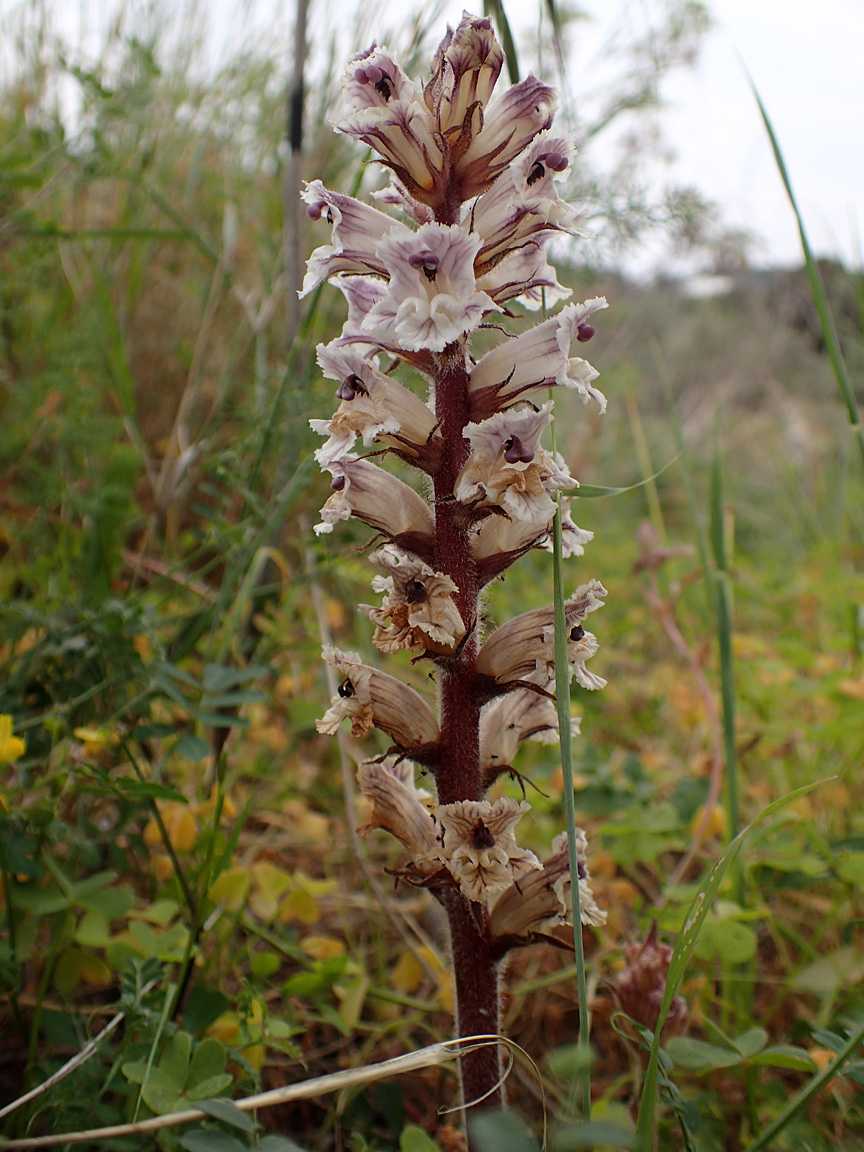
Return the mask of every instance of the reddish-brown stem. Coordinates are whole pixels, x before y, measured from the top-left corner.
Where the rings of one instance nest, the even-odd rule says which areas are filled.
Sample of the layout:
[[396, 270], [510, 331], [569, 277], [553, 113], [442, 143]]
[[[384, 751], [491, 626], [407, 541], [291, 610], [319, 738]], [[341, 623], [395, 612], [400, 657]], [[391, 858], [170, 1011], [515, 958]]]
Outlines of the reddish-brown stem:
[[[471, 544], [470, 521], [463, 506], [453, 497], [457, 479], [471, 448], [463, 433], [468, 421], [468, 366], [463, 342], [450, 345], [436, 359], [435, 386], [436, 413], [443, 443], [440, 466], [434, 477], [435, 517], [435, 567], [453, 580], [457, 587], [454, 599], [470, 635], [455, 656], [440, 665], [440, 759], [436, 775], [439, 804], [482, 799], [484, 790], [479, 751], [480, 706], [476, 695], [477, 622], [480, 582]], [[450, 925], [456, 998], [456, 1025], [460, 1037], [497, 1032], [499, 1015], [498, 975], [487, 937], [487, 913], [484, 905], [471, 903], [454, 891], [444, 899]], [[461, 1060], [462, 1090], [466, 1104], [482, 1098], [485, 1107], [501, 1104], [499, 1049], [492, 1045], [469, 1053]]]

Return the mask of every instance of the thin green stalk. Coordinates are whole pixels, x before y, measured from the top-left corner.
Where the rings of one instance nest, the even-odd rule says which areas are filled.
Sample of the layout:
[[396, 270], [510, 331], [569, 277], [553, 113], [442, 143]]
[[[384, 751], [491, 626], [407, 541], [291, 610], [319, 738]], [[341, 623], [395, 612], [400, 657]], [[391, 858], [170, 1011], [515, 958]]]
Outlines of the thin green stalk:
[[846, 367], [820, 271], [813, 256], [780, 146], [771, 121], [751, 77], [750, 83], [769, 137], [779, 173], [797, 221], [811, 293], [819, 319], [824, 341], [843, 402], [846, 408], [851, 429], [857, 440], [862, 458], [864, 462], [864, 430], [858, 405]]
[[[147, 803], [159, 831], [163, 846], [171, 861], [189, 911], [190, 917], [194, 922], [197, 911], [197, 903], [174, 848], [155, 800], [151, 799]], [[121, 745], [139, 781], [145, 783], [146, 779], [126, 739], [121, 738]]]
[[143, 1089], [147, 1084], [165, 1026], [170, 1016], [175, 999], [174, 993], [177, 986], [170, 981], [166, 989], [162, 1012], [150, 1049], [142, 1085], [138, 1093], [132, 1119], [133, 1123], [137, 1121], [143, 1101]]
[[[560, 494], [557, 494], [553, 541], [556, 697], [563, 782], [564, 811], [567, 831], [569, 867], [571, 880], [573, 937], [577, 971], [577, 985], [579, 1001], [579, 1042], [584, 1051], [588, 1051], [590, 1035], [587, 985], [582, 934], [578, 860], [576, 842], [569, 683], [570, 673], [567, 646], [567, 631], [564, 606], [562, 529]], [[587, 1121], [591, 1116], [591, 1083], [590, 1062], [586, 1060], [579, 1072], [583, 1115]]]
[[[719, 448], [715, 445], [711, 485], [710, 532], [714, 563], [715, 604], [718, 646], [720, 662], [723, 734], [725, 758], [729, 838], [734, 839], [740, 830], [740, 795], [736, 735], [736, 700], [734, 671], [731, 581], [726, 535], [723, 478]], [[740, 887], [742, 878], [739, 870], [736, 887]], [[737, 899], [744, 894], [739, 890], [736, 894]]]

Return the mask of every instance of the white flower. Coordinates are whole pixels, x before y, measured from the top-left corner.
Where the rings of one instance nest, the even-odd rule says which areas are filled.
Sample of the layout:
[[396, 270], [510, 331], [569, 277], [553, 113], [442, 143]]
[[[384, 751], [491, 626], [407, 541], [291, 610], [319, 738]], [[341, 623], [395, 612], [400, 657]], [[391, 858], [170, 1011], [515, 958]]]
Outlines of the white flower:
[[424, 100], [431, 113], [435, 116], [439, 132], [447, 139], [451, 152], [463, 145], [462, 134], [470, 132], [476, 110], [487, 105], [500, 73], [504, 59], [503, 52], [495, 37], [489, 18], [476, 18], [465, 11], [455, 33], [449, 28], [434, 60], [432, 77], [424, 91]]
[[600, 297], [578, 304], [566, 305], [559, 314], [502, 343], [485, 355], [472, 369], [470, 383], [471, 413], [475, 420], [480, 420], [520, 400], [529, 398], [532, 393], [556, 385], [576, 390], [586, 403], [592, 397], [604, 411], [606, 398], [590, 384], [598, 374], [585, 360], [570, 357], [570, 346], [574, 338], [584, 337], [588, 330], [594, 331], [587, 321], [593, 313], [608, 306], [604, 298]]
[[500, 310], [486, 294], [476, 290], [472, 264], [479, 247], [480, 237], [460, 227], [434, 223], [422, 225], [416, 232], [397, 224], [377, 246], [377, 257], [386, 269], [390, 279], [387, 296], [370, 309], [362, 324], [364, 330], [383, 343], [392, 343], [411, 351], [426, 349], [440, 352], [449, 344], [477, 327], [488, 310]]
[[390, 169], [415, 199], [434, 208], [441, 203], [447, 187], [444, 157], [433, 119], [420, 99], [392, 99], [383, 106], [369, 106], [358, 110], [337, 126], [340, 131], [361, 140], [378, 153], [383, 164]]
[[398, 838], [414, 857], [429, 860], [436, 850], [436, 824], [430, 812], [423, 803], [423, 793], [415, 787], [413, 779], [414, 767], [410, 761], [402, 760], [395, 763], [387, 759], [383, 762], [365, 761], [360, 765], [357, 775], [361, 793], [372, 803], [368, 822], [358, 832], [365, 838], [374, 828], [382, 828]]
[[[512, 947], [528, 944], [559, 926], [572, 923], [572, 901], [567, 836], [565, 832], [552, 843], [553, 855], [543, 863], [540, 871], [534, 872], [518, 885], [514, 883], [497, 900], [490, 914], [489, 930], [502, 956]], [[599, 927], [606, 923], [607, 914], [597, 906], [590, 888], [586, 860], [587, 840], [582, 829], [576, 829], [576, 837], [581, 923]]]
[[530, 310], [535, 311], [542, 307], [551, 308], [571, 295], [573, 291], [559, 284], [555, 270], [548, 262], [543, 246], [548, 237], [541, 235], [505, 253], [495, 262], [490, 271], [483, 273], [478, 268], [477, 287], [484, 290], [499, 306], [514, 299]]
[[373, 579], [373, 590], [386, 593], [381, 608], [359, 604], [359, 609], [377, 625], [373, 643], [383, 652], [393, 652], [401, 649], [442, 654], [452, 654], [467, 631], [452, 597], [457, 588], [450, 578], [435, 571], [421, 560], [392, 545], [387, 545], [370, 558], [390, 575]]
[[342, 272], [387, 274], [376, 253], [376, 244], [393, 227], [394, 221], [391, 217], [352, 197], [334, 192], [326, 188], [319, 179], [308, 184], [302, 196], [307, 205], [307, 214], [315, 220], [323, 217], [333, 224], [332, 243], [315, 249], [307, 263], [307, 271], [300, 295], [304, 297], [330, 276]]
[[426, 502], [411, 488], [385, 470], [367, 461], [349, 454], [338, 459], [327, 461], [323, 466], [334, 476], [331, 485], [332, 494], [321, 509], [322, 522], [315, 526], [315, 534], [330, 533], [336, 523], [354, 516], [398, 543], [421, 555], [431, 555], [434, 526], [432, 514]]
[[506, 169], [487, 192], [480, 196], [470, 209], [471, 226], [481, 234], [483, 242], [477, 261], [477, 273], [481, 275], [506, 253], [532, 240], [546, 240], [556, 232], [580, 234], [583, 217], [570, 205], [558, 196], [554, 181], [556, 175], [566, 176], [569, 170], [566, 141], [544, 133], [535, 140], [529, 149]]
[[462, 894], [473, 902], [484, 902], [489, 895], [506, 888], [526, 874], [542, 867], [534, 854], [517, 846], [513, 827], [530, 807], [527, 803], [501, 797], [492, 803], [485, 801], [460, 801], [436, 807], [435, 815], [442, 828], [442, 843], [435, 855], [445, 866], [459, 884]]
[[367, 446], [377, 440], [416, 460], [423, 453], [430, 454], [429, 443], [436, 425], [434, 416], [424, 402], [408, 389], [381, 373], [375, 365], [353, 348], [342, 346], [336, 343], [318, 345], [318, 361], [326, 377], [341, 382], [336, 394], [341, 402], [330, 422], [309, 421], [316, 430], [331, 437], [330, 441], [315, 454], [322, 467], [349, 452], [358, 434]]
[[419, 93], [413, 83], [394, 60], [386, 47], [373, 44], [370, 49], [353, 57], [346, 67], [342, 84], [346, 102], [354, 112], [370, 107], [385, 108], [393, 101], [410, 101], [419, 99]]
[[[550, 607], [523, 613], [499, 627], [484, 643], [478, 654], [476, 667], [478, 674], [489, 677], [500, 686], [528, 680], [544, 688], [555, 678], [554, 610]], [[606, 680], [587, 671], [584, 663], [596, 653], [598, 646], [595, 636], [583, 629], [582, 622], [588, 614], [602, 607], [606, 591], [596, 579], [580, 586], [564, 604], [566, 626], [568, 630], [567, 647], [572, 673], [582, 687], [593, 690], [605, 686]]]
[[343, 719], [351, 719], [351, 734], [357, 738], [367, 735], [373, 726], [386, 733], [400, 750], [413, 751], [417, 757], [437, 743], [439, 735], [438, 723], [432, 711], [420, 695], [397, 679], [364, 664], [356, 653], [345, 653], [328, 646], [324, 650], [324, 658], [335, 667], [342, 679], [337, 696], [333, 697], [330, 709], [315, 723], [319, 732], [333, 735]]
[[540, 444], [541, 435], [552, 420], [553, 401], [549, 401], [540, 409], [526, 408], [499, 412], [479, 423], [466, 425], [464, 434], [471, 444], [471, 454], [457, 481], [454, 494], [459, 501], [476, 509], [497, 507], [512, 519], [546, 527], [554, 515], [556, 506], [550, 493], [576, 486], [576, 481]]
[[[547, 744], [558, 744], [558, 717], [554, 700], [531, 691], [516, 690], [508, 693], [486, 706], [481, 716], [480, 735], [480, 758], [484, 781], [488, 786], [501, 772], [512, 768], [520, 745], [528, 739]], [[580, 728], [580, 720], [574, 716], [571, 720], [571, 736], [578, 736]]]
[[553, 90], [531, 75], [492, 100], [484, 111], [479, 110], [472, 124], [472, 137], [470, 145], [454, 166], [463, 201], [485, 191], [499, 175], [532, 141], [538, 133], [549, 128], [554, 117], [555, 97]]

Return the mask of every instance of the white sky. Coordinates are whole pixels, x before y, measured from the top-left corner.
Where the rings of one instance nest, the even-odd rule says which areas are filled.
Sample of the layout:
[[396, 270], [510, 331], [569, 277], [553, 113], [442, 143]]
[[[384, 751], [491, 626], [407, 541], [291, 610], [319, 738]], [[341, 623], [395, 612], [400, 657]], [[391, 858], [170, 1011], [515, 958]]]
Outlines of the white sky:
[[[693, 183], [720, 206], [725, 223], [753, 230], [765, 241], [756, 263], [798, 264], [801, 258], [797, 231], [744, 70], [750, 71], [775, 125], [814, 249], [860, 267], [864, 225], [864, 0], [707, 0], [716, 26], [706, 37], [697, 70], [672, 75], [661, 90], [669, 105], [661, 123], [678, 156], [672, 170], [680, 183]], [[202, 0], [222, 51], [235, 49], [246, 37], [269, 43], [286, 59], [293, 17], [294, 0]], [[577, 93], [596, 85], [596, 53], [611, 31], [622, 24], [643, 27], [646, 13], [656, 9], [661, 0], [576, 0], [593, 19], [573, 34], [573, 85]], [[119, 8], [144, 9], [144, 0], [44, 0], [73, 42], [88, 43], [79, 30], [105, 28]], [[358, 12], [374, 6], [376, 0], [310, 0], [311, 31], [337, 22], [348, 30]], [[504, 0], [512, 24], [518, 29], [534, 30], [541, 0]], [[0, 38], [8, 31], [8, 20], [33, 0], [0, 0]], [[440, 26], [458, 20], [463, 4], [458, 0], [446, 0]], [[394, 4], [386, 4], [390, 25], [396, 21]]]
[[860, 267], [864, 212], [864, 0], [820, 0], [816, 5], [802, 0], [711, 0], [717, 28], [710, 34], [697, 72], [677, 77], [666, 90], [673, 107], [665, 123], [679, 153], [678, 169], [722, 204], [726, 220], [752, 228], [767, 239], [767, 253], [777, 262], [800, 262], [800, 243], [796, 227], [744, 69], [749, 70], [774, 125], [812, 245], [819, 254], [837, 255]]

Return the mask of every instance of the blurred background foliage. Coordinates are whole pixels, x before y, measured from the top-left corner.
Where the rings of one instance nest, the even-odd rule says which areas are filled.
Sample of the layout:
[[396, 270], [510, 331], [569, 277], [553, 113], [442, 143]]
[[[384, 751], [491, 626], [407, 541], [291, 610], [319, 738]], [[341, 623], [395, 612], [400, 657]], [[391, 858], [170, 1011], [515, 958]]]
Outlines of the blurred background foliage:
[[[375, 893], [372, 878], [399, 857], [374, 836], [358, 861], [335, 743], [314, 731], [329, 696], [318, 654], [324, 636], [371, 656], [370, 625], [353, 608], [369, 595], [364, 530], [349, 524], [321, 543], [310, 531], [325, 496], [307, 419], [330, 415], [334, 401], [315, 369], [314, 348], [341, 325], [342, 299], [326, 289], [304, 302], [295, 339], [287, 340], [297, 271], [284, 256], [296, 190], [285, 187], [289, 45], [242, 41], [213, 63], [203, 8], [120, 7], [94, 55], [63, 40], [49, 4], [23, 3], [3, 17], [8, 66], [0, 97], [0, 709], [14, 727], [0, 738], [0, 865], [5, 926], [0, 939], [0, 1116], [9, 1136], [113, 1123], [385, 1057], [447, 1034], [452, 997], [436, 907], [414, 892]], [[596, 238], [560, 249], [561, 279], [581, 298], [605, 293], [611, 302], [590, 350], [611, 410], [601, 419], [568, 397], [557, 398], [558, 444], [583, 484], [632, 490], [576, 504], [576, 521], [597, 534], [570, 579], [601, 578], [611, 595], [597, 627], [605, 692], [572, 691], [584, 734], [577, 746], [577, 812], [591, 836], [597, 895], [610, 925], [589, 938], [597, 1113], [627, 1132], [641, 1072], [636, 1033], [615, 1023], [633, 945], [658, 918], [662, 935], [676, 933], [688, 898], [727, 838], [724, 803], [699, 820], [718, 778], [719, 672], [715, 615], [698, 546], [722, 470], [721, 517], [734, 593], [737, 742], [745, 818], [785, 791], [821, 777], [831, 781], [768, 822], [746, 852], [741, 876], [711, 911], [683, 992], [691, 1034], [727, 1054], [681, 1047], [664, 1089], [663, 1147], [734, 1149], [743, 1146], [838, 1049], [862, 1015], [864, 603], [862, 481], [803, 271], [751, 268], [752, 238], [732, 232], [694, 190], [664, 185], [658, 95], [662, 75], [693, 60], [709, 16], [700, 3], [651, 4], [650, 37], [618, 43], [595, 90], [567, 72], [567, 45], [580, 35], [579, 12], [560, 9], [520, 51], [520, 65], [563, 82], [562, 126], [581, 145], [570, 194], [591, 209]], [[353, 1095], [260, 1114], [272, 1140], [223, 1117], [159, 1144], [226, 1152], [235, 1146], [386, 1149], [457, 1149], [459, 1136], [436, 1108], [454, 1095], [450, 1074], [434, 1071]], [[327, 122], [337, 105], [341, 59], [378, 36], [416, 73], [442, 33], [436, 11], [399, 21], [368, 11], [310, 42], [301, 176], [344, 190], [371, 189], [380, 177]], [[571, 1148], [576, 992], [567, 954], [531, 947], [512, 960], [506, 1031], [540, 1061], [559, 1124], [556, 1147]], [[856, 1062], [785, 1129], [776, 1148], [852, 1148], [864, 1132]], [[562, 826], [561, 773], [554, 748], [531, 746], [519, 768], [537, 785], [528, 834], [541, 852]], [[861, 272], [826, 263], [822, 270], [859, 400], [863, 351]], [[535, 553], [490, 591], [489, 624], [551, 599], [549, 556]], [[121, 1011], [125, 1020], [77, 1070], [6, 1117], [2, 1107], [55, 1071]], [[627, 258], [649, 235], [668, 249], [670, 274], [647, 283], [626, 276]], [[532, 1123], [541, 1115], [536, 1082], [520, 1071], [519, 1097]], [[326, 238], [304, 216], [303, 255]], [[789, 1047], [784, 1060], [757, 1060], [767, 1041]], [[762, 1044], [729, 1045], [752, 1027], [764, 1030]], [[404, 673], [425, 691], [425, 674], [405, 663]]]

